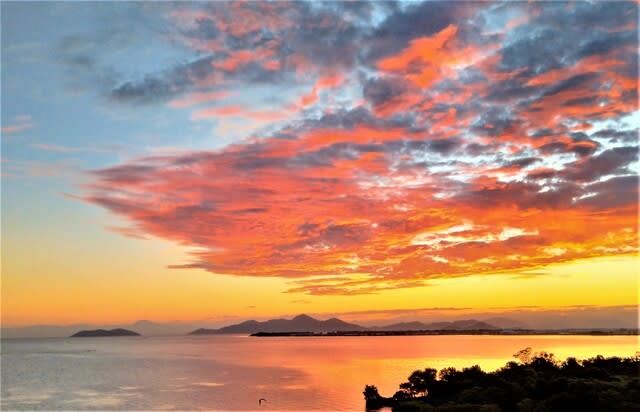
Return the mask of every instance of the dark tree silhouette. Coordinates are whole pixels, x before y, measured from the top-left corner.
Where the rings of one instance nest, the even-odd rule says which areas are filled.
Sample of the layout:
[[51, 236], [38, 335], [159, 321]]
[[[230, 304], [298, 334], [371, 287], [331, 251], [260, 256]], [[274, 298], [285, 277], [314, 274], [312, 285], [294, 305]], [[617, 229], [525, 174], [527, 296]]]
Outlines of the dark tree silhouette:
[[625, 358], [599, 356], [581, 361], [571, 357], [562, 362], [557, 361], [551, 352], [534, 352], [528, 347], [513, 355], [521, 362], [510, 362], [495, 372], [484, 372], [478, 365], [460, 370], [449, 368], [438, 371], [429, 368], [413, 372], [391, 399], [381, 397], [373, 384], [364, 388], [368, 408], [391, 406], [395, 412], [464, 412], [468, 411], [503, 412], [558, 412], [573, 411], [596, 412], [640, 412], [640, 356]]
[[363, 394], [365, 398], [365, 400], [376, 400], [380, 398], [380, 395], [376, 386], [374, 385], [366, 385], [364, 389]]
[[400, 389], [405, 391], [413, 397], [420, 396], [427, 396], [429, 388], [433, 388], [436, 381], [437, 369], [427, 368], [422, 371], [416, 371], [411, 374], [407, 382], [400, 385]]

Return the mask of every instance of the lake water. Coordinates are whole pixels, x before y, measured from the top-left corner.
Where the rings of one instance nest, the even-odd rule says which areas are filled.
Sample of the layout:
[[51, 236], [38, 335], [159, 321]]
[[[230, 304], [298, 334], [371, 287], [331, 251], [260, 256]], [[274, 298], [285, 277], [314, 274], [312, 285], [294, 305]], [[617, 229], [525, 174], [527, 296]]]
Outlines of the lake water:
[[[2, 340], [1, 345], [1, 409], [83, 409], [139, 410], [202, 409], [248, 410], [263, 409], [327, 410], [364, 410], [362, 391], [365, 384], [376, 384], [383, 395], [391, 396], [413, 370], [424, 368], [463, 367], [479, 364], [484, 370], [493, 370], [504, 365], [516, 351], [529, 346], [536, 351], [548, 351], [563, 359], [569, 356], [584, 358], [601, 354], [607, 356], [633, 356], [639, 347], [637, 336], [431, 336], [263, 338], [240, 336], [185, 336], [181, 337], [140, 337]], [[257, 406], [260, 398], [266, 399], [262, 406]]]

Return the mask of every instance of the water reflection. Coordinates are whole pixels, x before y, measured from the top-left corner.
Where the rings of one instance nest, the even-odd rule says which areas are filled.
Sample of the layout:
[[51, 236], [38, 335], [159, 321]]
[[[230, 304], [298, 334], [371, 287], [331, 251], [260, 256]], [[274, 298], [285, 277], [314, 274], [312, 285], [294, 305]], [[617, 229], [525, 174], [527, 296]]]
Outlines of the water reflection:
[[250, 338], [242, 336], [200, 336], [196, 337], [20, 340], [5, 340], [2, 345], [2, 393], [3, 409], [218, 409], [239, 410], [256, 409], [260, 398], [268, 399], [259, 409], [363, 410], [362, 388], [369, 383], [375, 383], [383, 394], [392, 394], [413, 370], [425, 368], [463, 367], [479, 364], [484, 370], [493, 370], [504, 365], [516, 351], [527, 346], [555, 353], [560, 358], [571, 356], [586, 358], [597, 354], [627, 356], [633, 355], [638, 348], [638, 337], [554, 336], [419, 336], [292, 338]]

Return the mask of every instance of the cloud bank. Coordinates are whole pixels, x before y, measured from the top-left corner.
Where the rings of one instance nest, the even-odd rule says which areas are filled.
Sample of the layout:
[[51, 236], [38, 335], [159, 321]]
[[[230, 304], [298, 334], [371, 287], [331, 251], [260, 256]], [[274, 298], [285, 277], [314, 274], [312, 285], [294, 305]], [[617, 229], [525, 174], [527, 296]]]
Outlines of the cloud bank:
[[312, 294], [358, 294], [425, 284], [429, 279], [518, 271], [584, 258], [633, 253], [638, 251], [637, 40], [638, 8], [634, 3], [477, 3], [431, 1], [420, 3], [368, 2], [286, 3], [248, 2], [182, 3], [161, 9], [170, 28], [167, 40], [194, 53], [194, 59], [101, 89], [112, 104], [165, 105], [189, 113], [192, 122], [232, 119], [271, 125], [221, 149], [139, 158], [93, 172], [82, 198], [127, 219], [132, 225], [122, 233], [137, 237], [155, 236], [197, 249], [190, 262], [176, 262], [175, 268], [199, 268], [218, 274], [291, 278], [291, 291]]

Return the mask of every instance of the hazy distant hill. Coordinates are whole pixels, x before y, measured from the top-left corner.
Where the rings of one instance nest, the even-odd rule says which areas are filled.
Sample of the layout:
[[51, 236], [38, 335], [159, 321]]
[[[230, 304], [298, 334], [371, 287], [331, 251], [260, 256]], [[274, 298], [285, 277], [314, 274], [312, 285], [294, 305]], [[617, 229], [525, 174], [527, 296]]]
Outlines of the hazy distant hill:
[[291, 319], [275, 319], [264, 321], [259, 321], [251, 320], [217, 329], [198, 329], [190, 333], [191, 335], [210, 334], [250, 334], [260, 332], [321, 332], [344, 331], [363, 331], [368, 329], [356, 324], [348, 323], [336, 318], [332, 318], [324, 321], [316, 319], [306, 315], [299, 315]]
[[61, 337], [67, 337], [75, 331], [85, 329], [94, 328], [94, 325], [82, 324], [74, 324], [72, 325], [66, 325], [62, 326], [54, 325], [36, 325], [20, 327], [16, 327], [2, 328], [2, 338], [38, 338]]
[[[392, 330], [400, 331], [444, 329], [455, 330], [500, 328], [505, 329], [560, 330], [574, 329], [610, 331], [620, 329], [634, 329], [638, 327], [638, 305], [583, 309], [517, 310], [489, 313], [467, 314], [473, 319], [459, 322], [458, 317], [448, 317], [440, 318], [438, 323], [418, 322], [408, 316], [391, 320], [395, 325], [384, 325], [381, 320], [370, 320], [367, 328], [360, 325], [347, 323], [349, 331], [373, 330], [388, 331]], [[8, 327], [0, 328], [0, 338], [34, 338], [67, 337], [79, 330], [120, 328], [133, 330], [147, 337], [156, 336], [175, 336], [184, 335], [199, 328], [218, 331], [222, 319], [204, 319], [197, 321], [189, 321], [157, 322], [142, 320], [129, 324], [107, 324], [101, 323], [62, 325], [39, 325]], [[294, 319], [275, 319], [267, 322], [249, 321], [219, 329], [223, 332], [209, 332], [210, 333], [240, 333], [249, 334], [254, 333], [264, 324], [280, 326], [288, 326]], [[334, 318], [327, 321], [320, 329], [335, 329], [332, 331], [345, 331], [341, 328], [346, 323]], [[472, 322], [482, 322], [489, 325], [477, 324]], [[296, 329], [305, 325], [296, 325]], [[335, 326], [330, 323], [338, 321]], [[309, 329], [310, 333], [317, 329]]]
[[109, 330], [102, 329], [92, 330], [82, 330], [70, 336], [72, 337], [104, 337], [127, 336], [140, 336], [140, 334], [130, 330], [119, 328], [115, 329]]
[[158, 323], [146, 320], [140, 320], [130, 325], [124, 325], [125, 327], [131, 327], [145, 336], [166, 336], [180, 334], [185, 334], [194, 328], [194, 324], [187, 324], [175, 322], [171, 323]]
[[252, 334], [260, 332], [272, 333], [283, 332], [310, 332], [314, 333], [327, 332], [362, 331], [372, 330], [377, 331], [407, 331], [430, 330], [494, 330], [499, 328], [488, 323], [472, 319], [449, 322], [426, 323], [420, 322], [406, 322], [377, 327], [368, 328], [352, 323], [348, 323], [336, 318], [321, 321], [306, 315], [300, 315], [290, 319], [275, 319], [262, 322], [251, 320], [217, 329], [197, 329], [189, 334], [195, 335], [206, 334]]
[[79, 330], [114, 329], [131, 329], [136, 331], [145, 336], [158, 336], [183, 335], [203, 324], [193, 323], [181, 323], [177, 322], [167, 323], [158, 323], [145, 320], [141, 320], [131, 324], [113, 324], [109, 325], [101, 324], [85, 324], [59, 325], [36, 325], [23, 327], [1, 328], [2, 338], [37, 338], [60, 337], [67, 337]]
[[483, 321], [499, 328], [506, 329], [527, 329], [531, 327], [527, 324], [510, 318], [502, 317], [493, 317], [489, 318], [483, 319]]
[[491, 324], [473, 319], [468, 320], [461, 320], [449, 322], [436, 322], [432, 323], [414, 322], [405, 322], [392, 324], [384, 326], [371, 328], [372, 330], [383, 331], [406, 331], [429, 330], [494, 330], [499, 328]]

